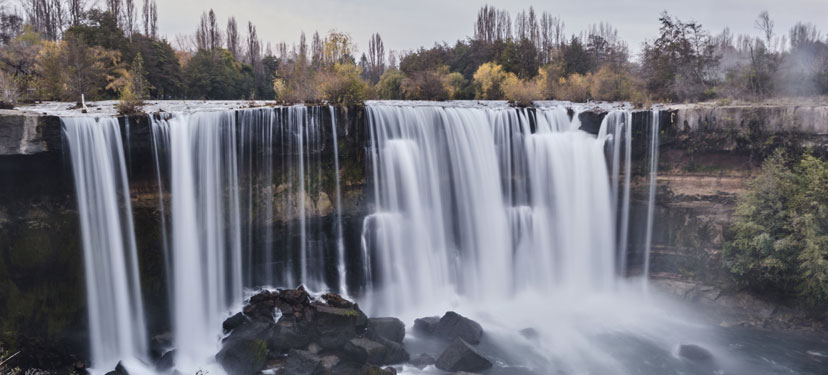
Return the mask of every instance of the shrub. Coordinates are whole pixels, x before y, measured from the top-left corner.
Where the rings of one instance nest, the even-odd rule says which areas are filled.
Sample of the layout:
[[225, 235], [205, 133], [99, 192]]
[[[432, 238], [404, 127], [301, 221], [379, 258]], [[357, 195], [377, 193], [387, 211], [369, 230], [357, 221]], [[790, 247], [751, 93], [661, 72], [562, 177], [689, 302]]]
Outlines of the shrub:
[[616, 71], [609, 65], [605, 65], [593, 75], [590, 84], [590, 95], [594, 100], [613, 101], [631, 100], [633, 96], [634, 86], [634, 81], [630, 74], [623, 71]]
[[404, 97], [408, 100], [436, 100], [438, 101], [450, 99], [450, 93], [448, 87], [448, 70], [445, 66], [439, 69], [415, 72], [403, 80], [401, 86]]
[[547, 80], [545, 71], [541, 69], [535, 79], [529, 80], [522, 80], [513, 75], [506, 79], [503, 85], [504, 96], [507, 100], [512, 101], [520, 105], [530, 105], [532, 101], [544, 99], [544, 88]]
[[592, 77], [590, 73], [583, 75], [575, 73], [565, 78], [560, 78], [557, 83], [553, 86], [552, 90], [554, 98], [560, 100], [567, 100], [575, 102], [585, 102], [590, 99], [590, 88]]
[[344, 106], [349, 106], [363, 102], [367, 95], [368, 85], [360, 76], [360, 69], [354, 63], [336, 63], [331, 70], [320, 73], [317, 78], [318, 90], [322, 95], [323, 98], [329, 102]]
[[828, 163], [807, 154], [791, 166], [783, 153], [777, 152], [764, 162], [760, 175], [750, 183], [749, 190], [739, 201], [734, 222], [731, 228], [734, 237], [725, 245], [724, 261], [739, 283], [756, 291], [775, 294], [785, 298], [801, 299], [811, 306], [818, 307], [828, 305]]
[[489, 62], [479, 66], [473, 77], [477, 89], [476, 94], [476, 99], [493, 100], [504, 98], [503, 85], [507, 79], [517, 79], [513, 73], [506, 72], [501, 65]]
[[379, 97], [381, 99], [399, 100], [404, 98], [402, 90], [402, 83], [405, 78], [405, 74], [397, 69], [389, 69], [384, 72], [376, 86], [376, 90]]

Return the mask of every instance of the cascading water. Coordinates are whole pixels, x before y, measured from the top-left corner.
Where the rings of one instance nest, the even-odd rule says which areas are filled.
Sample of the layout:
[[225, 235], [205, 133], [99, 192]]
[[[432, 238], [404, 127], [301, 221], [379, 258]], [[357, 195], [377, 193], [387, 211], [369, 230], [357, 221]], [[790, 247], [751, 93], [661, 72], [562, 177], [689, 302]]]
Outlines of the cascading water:
[[[375, 212], [364, 219], [363, 252], [372, 258], [372, 290], [363, 301], [376, 313], [396, 315], [409, 319], [456, 309], [483, 322], [492, 341], [510, 343], [494, 351], [504, 363], [518, 363], [544, 373], [553, 368], [566, 373], [649, 372], [665, 366], [681, 366], [670, 353], [676, 342], [702, 340], [707, 331], [678, 318], [669, 302], [654, 303], [642, 293], [639, 284], [626, 282], [632, 163], [632, 112], [622, 110], [610, 111], [594, 135], [580, 129], [579, 108], [543, 104], [532, 110], [493, 105], [434, 104], [373, 102], [366, 105], [375, 206]], [[537, 337], [522, 337], [518, 332], [530, 327]], [[653, 139], [650, 147], [657, 150], [658, 140]], [[623, 350], [641, 351], [636, 356]]]
[[[196, 371], [204, 366], [220, 348], [221, 323], [242, 300], [243, 286], [281, 285], [294, 286], [303, 283], [316, 290], [327, 290], [324, 233], [320, 224], [307, 222], [309, 211], [318, 212], [323, 164], [321, 160], [323, 112], [317, 108], [295, 106], [289, 107], [252, 109], [236, 112], [203, 112], [192, 114], [177, 113], [151, 122], [159, 191], [169, 187], [170, 233], [161, 237], [170, 239], [168, 265], [171, 288], [171, 322], [176, 350], [176, 368], [180, 371]], [[337, 230], [337, 263], [334, 268], [340, 272], [340, 288], [344, 288], [344, 248], [341, 231], [339, 180], [336, 172]], [[338, 170], [338, 154], [333, 162]]]
[[70, 151], [80, 219], [81, 235], [83, 244], [92, 363], [96, 369], [112, 369], [118, 361], [123, 361], [129, 365], [135, 365], [146, 358], [147, 337], [139, 278], [138, 265], [125, 157], [119, 124], [116, 118], [77, 117], [61, 119], [64, 132]]
[[152, 124], [157, 128], [166, 128], [160, 133], [169, 135], [171, 209], [172, 319], [177, 368], [181, 371], [195, 372], [215, 354], [219, 347], [221, 323], [233, 306], [239, 304], [242, 298], [241, 240], [235, 129], [235, 117], [233, 113], [198, 113], [190, 115], [179, 114]]
[[[612, 288], [617, 277], [616, 228], [613, 205], [619, 193], [620, 162], [614, 162], [612, 184], [604, 150], [610, 124], [618, 145], [611, 150], [612, 161], [618, 159], [622, 138], [629, 142], [629, 112], [612, 113], [605, 121], [597, 137], [578, 130], [579, 122], [571, 120], [564, 107], [539, 108], [536, 113], [507, 107], [479, 107], [403, 106], [376, 104], [367, 107], [371, 135], [376, 213], [366, 218], [365, 243], [376, 256], [378, 294], [374, 298], [397, 312], [435, 299], [435, 291], [443, 289], [445, 298], [454, 293], [477, 299], [502, 299], [517, 288], [527, 287], [542, 291], [560, 288], [583, 290], [603, 290]], [[628, 206], [628, 181], [624, 186], [624, 203]]]

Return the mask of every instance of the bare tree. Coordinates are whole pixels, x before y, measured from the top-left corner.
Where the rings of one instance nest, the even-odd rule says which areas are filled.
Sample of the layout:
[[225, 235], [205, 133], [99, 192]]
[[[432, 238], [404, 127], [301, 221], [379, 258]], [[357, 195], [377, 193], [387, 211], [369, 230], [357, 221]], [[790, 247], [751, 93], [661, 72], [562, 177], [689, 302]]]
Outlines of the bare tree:
[[261, 63], [261, 42], [259, 38], [258, 38], [256, 26], [252, 22], [248, 22], [247, 52], [247, 58], [250, 65], [255, 67], [256, 65]]
[[152, 0], [151, 6], [150, 17], [150, 31], [148, 36], [154, 39], [158, 39], [158, 19], [157, 4], [155, 0]]
[[67, 0], [67, 9], [69, 17], [69, 22], [73, 25], [79, 25], [83, 18], [86, 7], [86, 0]]
[[771, 43], [774, 33], [774, 23], [771, 19], [767, 11], [761, 12], [755, 22], [755, 28], [761, 31], [764, 35], [766, 43], [769, 49], [771, 47]]
[[121, 23], [121, 16], [122, 0], [106, 0], [106, 10], [115, 18], [116, 22], [120, 27]]
[[209, 44], [211, 51], [215, 51], [221, 48], [223, 44], [222, 41], [221, 31], [215, 14], [213, 10], [211, 9], [208, 15], [209, 25], [209, 38], [210, 44]]
[[30, 25], [37, 31], [44, 35], [45, 39], [56, 40], [60, 38], [66, 19], [66, 13], [61, 0], [24, 0], [22, 3], [27, 22]]
[[311, 65], [315, 67], [321, 66], [323, 58], [323, 42], [320, 37], [320, 36], [317, 30], [312, 37], [311, 48]]
[[226, 33], [227, 41], [227, 48], [231, 53], [237, 61], [241, 56], [241, 43], [236, 20], [235, 17], [230, 17], [228, 20]]
[[367, 61], [369, 71], [367, 75], [374, 84], [378, 82], [385, 69], [385, 51], [383, 42], [379, 33], [374, 33], [369, 40]]
[[223, 46], [221, 34], [214, 11], [212, 9], [207, 13], [203, 13], [196, 34], [196, 45], [198, 49], [208, 50], [215, 55], [215, 52]]
[[135, 4], [135, 0], [124, 0], [123, 9], [123, 18], [124, 22], [123, 29], [127, 36], [131, 38], [136, 29], [137, 17]]

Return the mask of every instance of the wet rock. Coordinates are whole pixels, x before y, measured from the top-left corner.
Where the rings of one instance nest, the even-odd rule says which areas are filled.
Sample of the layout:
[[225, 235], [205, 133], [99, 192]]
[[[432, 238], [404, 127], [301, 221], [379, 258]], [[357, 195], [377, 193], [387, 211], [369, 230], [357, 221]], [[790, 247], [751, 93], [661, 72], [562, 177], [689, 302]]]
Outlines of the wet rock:
[[421, 370], [431, 365], [434, 365], [436, 361], [433, 357], [425, 353], [421, 353], [413, 357], [409, 360], [409, 363], [414, 366]]
[[713, 357], [712, 353], [708, 350], [700, 346], [691, 344], [681, 344], [678, 349], [678, 356], [687, 360], [695, 363], [704, 364], [709, 363], [713, 361]]
[[440, 321], [439, 317], [433, 316], [435, 317], [426, 317], [415, 320], [414, 327], [414, 331], [430, 335], [434, 334], [436, 326]]
[[450, 372], [463, 371], [481, 371], [486, 370], [492, 367], [492, 363], [467, 342], [460, 338], [455, 338], [449, 346], [445, 349], [436, 362], [436, 367], [441, 370]]
[[321, 357], [321, 362], [320, 362], [324, 370], [329, 372], [335, 368], [341, 361], [341, 360], [338, 356], [332, 355], [329, 355]]
[[240, 312], [232, 316], [224, 321], [222, 326], [223, 326], [224, 333], [228, 333], [233, 330], [237, 328], [250, 321], [244, 314]]
[[469, 343], [475, 345], [479, 344], [481, 338], [483, 333], [482, 327], [477, 322], [450, 311], [443, 316], [435, 327], [435, 334], [441, 337], [449, 339], [460, 338]]
[[353, 338], [345, 344], [343, 349], [348, 355], [348, 359], [361, 363], [383, 364], [387, 353], [387, 350], [385, 346], [377, 342], [364, 338]]
[[312, 332], [296, 323], [292, 321], [281, 319], [270, 332], [270, 336], [268, 340], [268, 345], [272, 350], [281, 351], [292, 349], [299, 349], [307, 347], [312, 341], [314, 337]]
[[407, 361], [410, 359], [410, 355], [401, 343], [395, 342], [382, 337], [377, 337], [375, 340], [386, 348], [386, 354], [384, 358], [380, 364], [385, 365], [402, 363]]
[[371, 337], [381, 337], [398, 343], [402, 343], [405, 336], [405, 324], [400, 319], [394, 318], [370, 318], [368, 322], [368, 332]]
[[160, 358], [156, 363], [155, 368], [158, 372], [166, 372], [170, 370], [174, 367], [175, 358], [176, 350], [170, 350], [163, 354]]
[[324, 348], [330, 349], [339, 348], [363, 331], [367, 325], [367, 318], [361, 311], [356, 308], [340, 308], [327, 306], [319, 304], [313, 304], [315, 314], [314, 325], [319, 335], [319, 339], [318, 343]]
[[234, 340], [226, 341], [216, 357], [217, 362], [222, 366], [227, 373], [237, 375], [255, 374], [264, 369], [268, 352], [267, 343], [265, 340], [257, 339], [236, 339]]
[[288, 358], [284, 366], [279, 373], [281, 375], [313, 375], [322, 374], [324, 371], [322, 360], [319, 356], [309, 352], [301, 350], [290, 350], [288, 354]]
[[108, 375], [129, 375], [129, 373], [120, 361], [119, 361], [116, 366], [114, 370], [107, 373], [105, 374]]

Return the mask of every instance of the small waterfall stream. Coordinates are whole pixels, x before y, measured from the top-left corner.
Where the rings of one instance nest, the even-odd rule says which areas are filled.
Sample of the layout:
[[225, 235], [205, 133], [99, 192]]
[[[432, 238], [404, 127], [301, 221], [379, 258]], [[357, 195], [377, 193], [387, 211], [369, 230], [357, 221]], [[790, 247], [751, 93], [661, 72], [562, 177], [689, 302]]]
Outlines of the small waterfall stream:
[[61, 119], [63, 130], [70, 150], [75, 185], [84, 255], [88, 312], [92, 361], [97, 368], [105, 369], [113, 368], [119, 360], [135, 365], [146, 359], [147, 337], [138, 268], [138, 264], [123, 140], [119, 124], [116, 118], [69, 117]]

